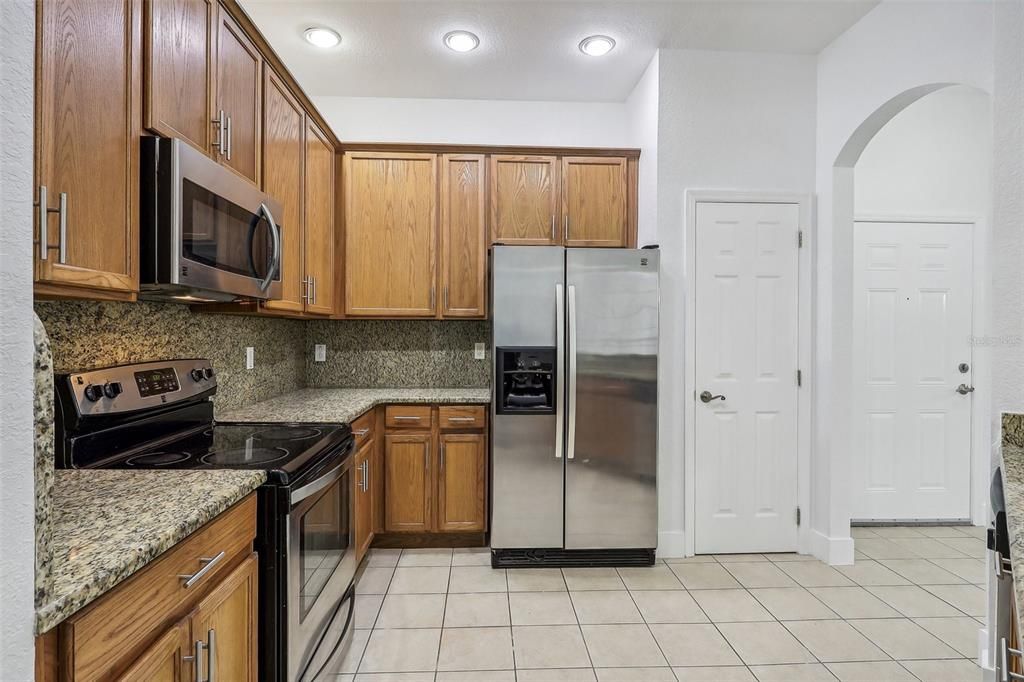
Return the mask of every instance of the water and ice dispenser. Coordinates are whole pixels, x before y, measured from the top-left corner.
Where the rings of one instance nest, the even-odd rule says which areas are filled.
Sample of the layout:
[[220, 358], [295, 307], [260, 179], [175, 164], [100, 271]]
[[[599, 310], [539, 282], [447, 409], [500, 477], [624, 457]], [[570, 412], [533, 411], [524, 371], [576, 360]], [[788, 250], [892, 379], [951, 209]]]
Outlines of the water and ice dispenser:
[[555, 414], [556, 377], [556, 349], [552, 347], [496, 347], [496, 384], [499, 388], [496, 410], [498, 414]]

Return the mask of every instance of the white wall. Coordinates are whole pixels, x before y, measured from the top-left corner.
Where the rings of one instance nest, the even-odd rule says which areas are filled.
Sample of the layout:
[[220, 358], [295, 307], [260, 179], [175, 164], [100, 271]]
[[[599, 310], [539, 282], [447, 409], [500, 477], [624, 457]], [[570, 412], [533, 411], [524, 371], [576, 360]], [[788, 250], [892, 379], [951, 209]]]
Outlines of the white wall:
[[993, 413], [996, 420], [1001, 411], [1024, 412], [1024, 267], [1024, 127], [1024, 3], [1002, 3], [995, 9], [994, 129], [993, 273], [993, 308], [991, 336], [996, 340], [993, 350]]
[[818, 208], [817, 217], [816, 358], [814, 376], [816, 423], [813, 445], [814, 454], [811, 523], [819, 538], [818, 553], [835, 562], [852, 562], [853, 548], [849, 535], [848, 476], [852, 355], [850, 324], [852, 320], [853, 166], [867, 142], [892, 116], [917, 99], [948, 84], [964, 84], [990, 92], [992, 81], [992, 4], [981, 2], [948, 2], [908, 3], [889, 0], [880, 4], [824, 50], [818, 57], [816, 183]]
[[987, 218], [991, 205], [991, 168], [992, 164], [991, 97], [984, 92], [964, 86], [955, 86], [927, 95], [900, 112], [871, 139], [855, 166], [855, 211], [857, 216], [898, 216], [967, 217]]
[[685, 271], [684, 191], [688, 189], [722, 189], [810, 193], [814, 187], [815, 60], [813, 56], [682, 50], [661, 50], [659, 54], [658, 178], [657, 197], [658, 240], [662, 247], [662, 312], [661, 316], [659, 461], [660, 553], [670, 555], [682, 552], [684, 540], [684, 413], [693, 406], [684, 394], [685, 322], [691, 275]]
[[6, 0], [0, 3], [0, 91], [5, 94], [0, 100], [0, 212], [8, 229], [0, 230], [0, 318], [0, 384], [6, 388], [0, 394], [0, 536], [4, 545], [0, 555], [0, 583], [3, 587], [0, 602], [0, 680], [31, 680], [33, 675], [34, 580], [34, 536], [33, 379], [33, 339], [31, 229], [33, 106], [34, 5], [33, 0]]
[[536, 102], [529, 101], [374, 98], [320, 96], [312, 99], [339, 138], [345, 141], [560, 146], [628, 147], [633, 146], [626, 104], [622, 103]]
[[659, 95], [659, 56], [656, 52], [645, 72], [626, 101], [627, 112], [629, 119], [631, 144], [641, 149], [638, 172], [638, 246], [657, 243], [658, 147]]

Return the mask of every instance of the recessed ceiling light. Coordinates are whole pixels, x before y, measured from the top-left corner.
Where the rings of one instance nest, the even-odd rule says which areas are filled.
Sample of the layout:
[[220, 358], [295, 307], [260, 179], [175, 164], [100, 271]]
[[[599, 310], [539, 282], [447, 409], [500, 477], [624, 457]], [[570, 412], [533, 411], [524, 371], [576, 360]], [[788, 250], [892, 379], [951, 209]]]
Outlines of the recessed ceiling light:
[[579, 44], [580, 51], [589, 56], [602, 56], [608, 53], [614, 48], [616, 43], [612, 38], [604, 35], [593, 35], [582, 40]]
[[341, 36], [335, 31], [331, 29], [323, 27], [311, 27], [305, 30], [304, 35], [306, 40], [313, 45], [320, 48], [330, 48], [338, 45], [341, 41]]
[[479, 46], [479, 38], [474, 34], [468, 31], [460, 30], [448, 32], [443, 39], [446, 46], [454, 51], [462, 53], [471, 51], [475, 49]]

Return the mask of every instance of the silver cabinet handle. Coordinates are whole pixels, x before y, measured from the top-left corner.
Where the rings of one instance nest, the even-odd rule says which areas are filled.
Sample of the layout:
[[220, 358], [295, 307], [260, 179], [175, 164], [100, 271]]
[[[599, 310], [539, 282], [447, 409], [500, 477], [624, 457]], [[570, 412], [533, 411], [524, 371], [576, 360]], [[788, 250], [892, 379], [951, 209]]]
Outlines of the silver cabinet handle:
[[217, 565], [225, 556], [225, 551], [221, 551], [213, 557], [202, 557], [198, 560], [204, 565], [194, 574], [181, 574], [177, 576], [184, 581], [184, 587], [189, 588], [193, 586], [199, 581]]
[[467, 423], [476, 421], [475, 417], [465, 417], [453, 416], [446, 419], [450, 422], [467, 422]]
[[[38, 201], [37, 205], [39, 225], [38, 232], [39, 254], [40, 260], [48, 260], [48, 251], [54, 249], [58, 250], [58, 262], [65, 265], [67, 261], [67, 195], [64, 191], [59, 194], [58, 208], [49, 208], [48, 203], [48, 194], [46, 186], [40, 185], [38, 191]], [[57, 245], [50, 244], [48, 238], [48, 217], [50, 213], [57, 213], [59, 217], [59, 236]]]
[[443, 473], [445, 465], [445, 458], [446, 448], [443, 442], [440, 446], [440, 471]]
[[720, 400], [725, 401], [725, 395], [712, 395], [709, 391], [704, 390], [699, 395], [700, 400], [704, 403], [709, 403], [714, 400]]
[[449, 308], [449, 286], [445, 283], [443, 290], [443, 308], [446, 312]]
[[422, 417], [418, 416], [401, 415], [397, 415], [392, 418], [397, 421], [420, 421]]
[[364, 473], [363, 466], [361, 463], [360, 466], [356, 468], [357, 474], [356, 485], [357, 489], [361, 491], [365, 491], [364, 482]]
[[353, 432], [353, 434], [360, 437], [365, 435], [370, 432], [369, 431], [369, 428], [361, 429], [360, 429]]
[[564, 439], [564, 401], [565, 389], [564, 382], [565, 374], [564, 363], [566, 359], [564, 343], [565, 327], [564, 292], [562, 284], [555, 284], [556, 306], [556, 374], [555, 389], [556, 393], [555, 400], [556, 413], [555, 458], [559, 459], [563, 457]]
[[956, 387], [955, 391], [961, 395], [967, 395], [974, 392], [975, 388], [962, 383]]
[[556, 230], [555, 217], [553, 213], [551, 216], [551, 240], [553, 243], [556, 239]]
[[577, 330], [576, 321], [576, 291], [574, 285], [568, 285], [568, 331], [567, 348], [569, 369], [568, 388], [569, 411], [568, 416], [567, 459], [572, 460], [575, 455], [576, 417], [576, 386], [577, 380], [576, 339]]
[[216, 682], [216, 634], [215, 629], [208, 629], [207, 652], [207, 678], [206, 682]]
[[569, 239], [569, 217], [567, 214], [564, 218], [563, 244], [567, 243]]
[[430, 306], [429, 306], [432, 311], [435, 310], [435, 285], [432, 284], [430, 291]]
[[223, 155], [225, 151], [225, 121], [226, 119], [224, 110], [219, 110], [217, 118], [212, 121], [218, 128], [218, 132], [216, 141], [212, 142], [211, 146], [216, 147], [219, 155]]
[[369, 488], [369, 460], [364, 460], [362, 465], [363, 471], [363, 491], [367, 492]]
[[229, 114], [226, 121], [226, 145], [227, 149], [226, 154], [227, 160], [230, 161], [231, 160], [232, 150], [233, 145], [232, 142], [232, 120]]
[[427, 444], [424, 455], [425, 471], [429, 473], [430, 446], [431, 445]]
[[307, 277], [301, 279], [301, 284], [305, 292], [300, 296], [300, 299], [309, 302], [310, 297], [309, 290], [310, 292], [309, 282], [309, 278]]
[[203, 661], [202, 663], [203, 656], [204, 642], [201, 640], [197, 640], [194, 645], [194, 673], [196, 682], [203, 682], [202, 670], [203, 666]]

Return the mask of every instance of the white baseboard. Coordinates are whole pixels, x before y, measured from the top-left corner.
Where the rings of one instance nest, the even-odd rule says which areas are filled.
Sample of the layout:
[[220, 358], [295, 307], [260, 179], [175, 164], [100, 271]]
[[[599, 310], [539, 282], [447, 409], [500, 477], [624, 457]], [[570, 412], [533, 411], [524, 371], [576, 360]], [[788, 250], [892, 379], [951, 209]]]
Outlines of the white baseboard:
[[810, 553], [817, 558], [831, 565], [848, 565], [854, 563], [854, 542], [852, 537], [830, 537], [812, 528], [809, 533], [810, 545]]
[[682, 558], [686, 556], [685, 549], [685, 535], [683, 531], [659, 531], [658, 538], [657, 558]]

